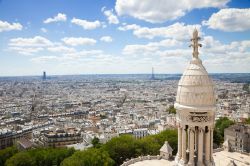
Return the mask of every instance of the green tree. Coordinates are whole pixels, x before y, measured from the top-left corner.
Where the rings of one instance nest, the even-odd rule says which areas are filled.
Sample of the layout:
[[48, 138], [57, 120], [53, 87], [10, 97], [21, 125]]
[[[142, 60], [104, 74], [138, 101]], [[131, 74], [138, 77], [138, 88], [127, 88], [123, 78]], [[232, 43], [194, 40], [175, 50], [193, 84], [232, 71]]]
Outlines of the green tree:
[[230, 126], [234, 124], [234, 122], [230, 120], [226, 117], [221, 117], [223, 118], [219, 118], [216, 122], [215, 126], [213, 139], [216, 141], [214, 141], [217, 145], [221, 145], [219, 144], [223, 143], [224, 139], [224, 129], [229, 127]]
[[155, 135], [153, 135], [147, 136], [141, 139], [136, 140], [133, 136], [129, 135], [124, 135], [112, 139], [105, 144], [104, 144], [102, 148], [109, 153], [110, 157], [116, 162], [116, 166], [121, 164], [127, 159], [133, 158], [137, 157], [141, 155], [158, 155], [160, 149], [163, 145], [165, 141], [168, 141], [170, 145], [173, 149], [173, 153], [175, 154], [177, 150], [177, 145], [178, 137], [177, 130], [167, 130]]
[[166, 130], [156, 135], [156, 138], [158, 138], [159, 142], [161, 145], [161, 146], [166, 142], [164, 141], [168, 141], [169, 145], [171, 146], [173, 150], [173, 154], [176, 154], [177, 153], [178, 139], [178, 132], [175, 128], [174, 130]]
[[55, 165], [59, 166], [62, 161], [66, 158], [72, 155], [75, 151], [73, 148], [38, 148], [39, 149], [35, 149], [27, 151], [27, 153], [28, 153], [32, 156], [35, 161], [37, 166], [48, 166]]
[[119, 165], [123, 163], [126, 159], [129, 159], [136, 156], [136, 152], [135, 150], [137, 145], [137, 141], [136, 140], [133, 136], [129, 135], [121, 135], [123, 136], [113, 138], [105, 144], [103, 145], [103, 149], [108, 152], [111, 158]]
[[244, 123], [246, 124], [250, 124], [250, 118], [246, 119]]
[[[136, 139], [131, 135], [121, 135], [123, 136], [113, 138], [109, 141], [98, 148], [91, 148], [84, 151], [75, 151], [74, 149], [62, 148], [39, 148], [17, 153], [17, 150], [13, 149], [13, 153], [10, 149], [6, 149], [5, 152], [8, 152], [6, 156], [0, 155], [2, 164], [3, 165], [4, 161], [6, 166], [34, 166], [32, 165], [41, 166], [80, 166], [119, 165], [123, 163], [127, 159], [133, 158], [137, 157], [141, 155], [159, 155], [159, 149], [161, 148], [165, 141], [168, 141], [170, 145], [173, 149], [173, 154], [175, 154], [177, 150], [177, 130], [167, 130], [155, 135], [147, 136], [141, 139]], [[98, 147], [99, 139], [95, 138], [92, 142], [94, 146]], [[223, 126], [221, 122], [219, 124]]]
[[173, 105], [171, 106], [167, 109], [167, 112], [170, 114], [176, 114], [176, 110]]
[[[6, 161], [6, 165], [14, 166], [18, 166], [23, 163], [25, 164], [23, 165], [27, 164], [27, 166], [31, 165], [42, 166], [49, 166], [53, 165], [55, 166], [59, 166], [62, 161], [66, 158], [72, 155], [75, 151], [73, 148], [36, 148], [38, 149], [33, 149], [17, 153], [8, 160]], [[23, 162], [21, 161], [20, 160], [25, 157], [27, 157], [27, 162]], [[19, 165], [18, 162], [16, 162], [16, 160], [21, 162], [20, 163]]]
[[16, 154], [10, 158], [6, 161], [5, 166], [34, 166], [36, 165], [34, 160], [33, 159], [28, 153], [24, 152], [20, 152]]
[[2, 150], [0, 150], [0, 166], [3, 166], [6, 160], [8, 159], [18, 152], [17, 148], [14, 146], [10, 147], [9, 147]]
[[141, 139], [140, 142], [142, 142], [144, 145], [144, 155], [150, 154], [151, 155], [155, 155], [159, 154], [159, 151], [161, 147], [162, 147], [165, 142], [165, 141], [169, 141], [168, 142], [173, 149], [173, 154], [176, 154], [177, 150], [177, 146], [178, 136], [177, 130], [166, 130], [158, 134], [149, 136], [146, 137]]
[[218, 132], [219, 131], [215, 129], [213, 133], [213, 141], [216, 145], [220, 145], [223, 140], [223, 139], [222, 135]]
[[65, 159], [61, 164], [61, 166], [110, 166], [114, 165], [114, 161], [110, 158], [108, 153], [107, 152], [100, 149], [92, 148], [89, 149], [84, 151], [78, 151], [72, 155], [72, 156]]
[[101, 144], [99, 138], [95, 137], [94, 137], [91, 142], [93, 146], [93, 147], [98, 148], [102, 145]]
[[160, 149], [162, 145], [160, 145], [160, 144], [156, 138], [152, 136], [147, 136], [149, 137], [146, 137], [140, 140], [139, 143], [142, 150], [142, 155], [157, 155], [159, 153], [159, 149]]

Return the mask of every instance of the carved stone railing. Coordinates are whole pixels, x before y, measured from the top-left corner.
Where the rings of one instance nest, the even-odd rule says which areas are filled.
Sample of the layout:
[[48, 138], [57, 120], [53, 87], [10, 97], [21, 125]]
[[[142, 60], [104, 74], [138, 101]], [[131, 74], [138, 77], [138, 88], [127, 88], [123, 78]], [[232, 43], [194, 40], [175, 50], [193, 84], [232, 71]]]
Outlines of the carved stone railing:
[[163, 158], [165, 157], [159, 155], [155, 156], [148, 155], [146, 156], [140, 156], [136, 158], [133, 158], [129, 160], [124, 162], [121, 166], [128, 166], [137, 162], [143, 161], [146, 160], [157, 160], [166, 159], [167, 161], [167, 158]]
[[216, 148], [218, 149], [213, 149], [213, 153], [223, 151], [225, 149], [221, 148]]

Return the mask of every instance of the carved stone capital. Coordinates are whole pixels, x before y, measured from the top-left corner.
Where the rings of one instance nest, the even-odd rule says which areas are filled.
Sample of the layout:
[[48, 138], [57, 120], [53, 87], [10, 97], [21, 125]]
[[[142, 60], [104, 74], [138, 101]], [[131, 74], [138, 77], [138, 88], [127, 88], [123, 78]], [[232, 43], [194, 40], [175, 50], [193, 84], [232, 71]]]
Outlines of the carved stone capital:
[[200, 132], [204, 133], [205, 129], [201, 128], [199, 128], [199, 132], [202, 133]]
[[205, 115], [189, 115], [187, 118], [187, 120], [190, 120], [192, 122], [206, 122], [210, 121], [210, 120], [209, 116]]
[[193, 126], [189, 126], [189, 131], [194, 132], [195, 132], [195, 127]]

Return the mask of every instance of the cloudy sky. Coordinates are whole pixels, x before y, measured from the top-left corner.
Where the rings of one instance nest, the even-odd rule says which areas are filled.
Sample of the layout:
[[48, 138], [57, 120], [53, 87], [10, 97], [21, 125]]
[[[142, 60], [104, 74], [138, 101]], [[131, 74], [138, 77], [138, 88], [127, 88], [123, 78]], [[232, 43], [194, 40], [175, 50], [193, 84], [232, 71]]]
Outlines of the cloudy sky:
[[130, 73], [150, 73], [153, 66], [156, 73], [182, 73], [192, 56], [189, 46], [191, 34], [194, 28], [198, 29], [202, 38], [201, 42], [203, 46], [200, 50], [200, 56], [209, 73], [219, 73], [250, 72], [250, 0], [177, 0], [132, 0], [0, 0], [0, 76], [41, 75], [44, 70], [49, 74], [107, 74]]

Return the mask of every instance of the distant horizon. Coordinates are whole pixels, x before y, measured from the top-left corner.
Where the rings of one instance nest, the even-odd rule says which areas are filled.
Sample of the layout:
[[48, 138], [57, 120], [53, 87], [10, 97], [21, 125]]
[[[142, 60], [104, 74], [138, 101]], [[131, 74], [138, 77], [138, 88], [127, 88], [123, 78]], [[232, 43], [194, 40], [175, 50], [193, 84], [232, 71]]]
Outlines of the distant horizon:
[[[87, 75], [85, 76], [92, 75], [150, 75], [153, 73], [124, 73], [114, 74], [104, 73], [88, 74], [50, 74], [52, 75], [47, 74], [47, 71], [46, 73], [46, 77], [61, 76], [83, 76]], [[41, 75], [20, 75], [0, 76], [0, 78], [7, 77], [43, 77], [42, 73]], [[181, 75], [184, 73], [154, 73], [154, 75]], [[246, 73], [218, 73], [214, 72], [216, 73], [208, 73], [209, 75], [214, 74], [250, 74], [250, 72]]]

